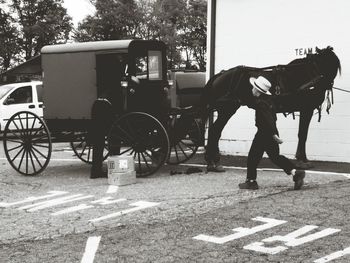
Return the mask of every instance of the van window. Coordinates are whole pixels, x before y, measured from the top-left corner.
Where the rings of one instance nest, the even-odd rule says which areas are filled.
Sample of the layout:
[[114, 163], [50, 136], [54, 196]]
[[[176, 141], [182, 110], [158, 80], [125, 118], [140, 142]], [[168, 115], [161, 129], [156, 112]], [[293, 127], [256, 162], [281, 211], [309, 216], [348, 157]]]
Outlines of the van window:
[[5, 86], [0, 86], [0, 99], [2, 99], [12, 88], [13, 90], [13, 86], [7, 85], [3, 85]]
[[36, 85], [37, 94], [38, 98], [38, 102], [43, 102], [43, 98], [42, 100], [43, 94], [42, 96], [43, 90], [43, 85]]
[[32, 87], [30, 86], [24, 86], [26, 87], [21, 87], [12, 92], [5, 101], [4, 104], [8, 104], [7, 105], [11, 104], [30, 103], [32, 102]]

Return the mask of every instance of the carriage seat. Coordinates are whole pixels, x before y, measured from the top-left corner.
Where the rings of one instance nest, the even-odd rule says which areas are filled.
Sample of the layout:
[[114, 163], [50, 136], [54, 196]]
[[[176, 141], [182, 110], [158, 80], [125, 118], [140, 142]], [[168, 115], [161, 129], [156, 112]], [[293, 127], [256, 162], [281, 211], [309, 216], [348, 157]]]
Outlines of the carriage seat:
[[174, 81], [174, 86], [176, 91], [174, 100], [175, 100], [173, 107], [178, 107], [182, 108], [190, 106], [197, 105], [199, 102], [203, 89], [205, 85], [205, 72], [189, 71], [190, 72], [184, 71], [178, 71], [174, 72], [171, 72], [171, 77]]

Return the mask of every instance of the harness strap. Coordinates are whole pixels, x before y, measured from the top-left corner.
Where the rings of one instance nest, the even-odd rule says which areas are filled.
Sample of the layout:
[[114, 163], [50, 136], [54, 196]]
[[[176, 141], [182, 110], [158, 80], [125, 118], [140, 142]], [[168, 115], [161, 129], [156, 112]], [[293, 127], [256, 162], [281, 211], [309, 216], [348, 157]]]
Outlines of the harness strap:
[[310, 88], [316, 85], [323, 77], [323, 75], [319, 75], [317, 76], [310, 81], [304, 84], [297, 89], [297, 91], [302, 91], [308, 88]]
[[318, 122], [322, 121], [321, 120], [321, 116], [322, 104], [317, 108], [319, 117], [318, 118]]

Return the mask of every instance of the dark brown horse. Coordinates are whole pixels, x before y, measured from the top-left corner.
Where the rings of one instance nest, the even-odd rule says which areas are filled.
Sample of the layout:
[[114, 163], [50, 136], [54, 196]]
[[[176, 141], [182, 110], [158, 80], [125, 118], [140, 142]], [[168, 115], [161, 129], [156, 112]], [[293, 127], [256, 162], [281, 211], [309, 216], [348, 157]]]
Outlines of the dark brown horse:
[[229, 120], [235, 113], [239, 107], [244, 105], [253, 108], [251, 91], [252, 88], [249, 82], [249, 78], [261, 75], [267, 78], [272, 84], [271, 91], [278, 113], [289, 113], [300, 112], [298, 139], [299, 139], [296, 154], [296, 159], [306, 163], [308, 161], [305, 148], [310, 123], [314, 110], [320, 107], [325, 98], [326, 92], [332, 90], [335, 77], [341, 73], [341, 67], [340, 60], [333, 51], [333, 47], [328, 47], [324, 49], [316, 49], [316, 54], [309, 54], [304, 58], [294, 60], [286, 65], [281, 65], [263, 68], [256, 68], [240, 66], [222, 72], [213, 76], [207, 83], [204, 89], [200, 105], [203, 119], [207, 117], [212, 110], [217, 110], [217, 118], [211, 126], [209, 130], [205, 158], [208, 163], [215, 163], [219, 162], [219, 152], [218, 143], [223, 129]]

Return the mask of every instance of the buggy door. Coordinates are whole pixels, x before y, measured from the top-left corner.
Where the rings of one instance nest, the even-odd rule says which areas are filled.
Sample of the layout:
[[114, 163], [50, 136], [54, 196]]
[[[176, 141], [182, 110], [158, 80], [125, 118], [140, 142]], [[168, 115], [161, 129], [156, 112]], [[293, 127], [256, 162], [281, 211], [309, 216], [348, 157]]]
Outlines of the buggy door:
[[140, 83], [139, 85], [132, 84], [135, 91], [134, 93], [128, 96], [128, 111], [140, 111], [149, 113], [156, 117], [160, 114], [164, 114], [167, 107], [167, 94], [164, 89], [167, 84], [166, 74], [165, 47], [157, 42], [148, 42], [144, 43], [136, 42], [129, 49], [129, 73], [139, 79]]
[[96, 69], [97, 91], [97, 96], [100, 98], [107, 98], [112, 104], [115, 112], [121, 112], [123, 103], [122, 102], [122, 95], [120, 86], [120, 82], [125, 72], [126, 65], [127, 61], [127, 54], [123, 53], [105, 53], [101, 54], [96, 54]]

